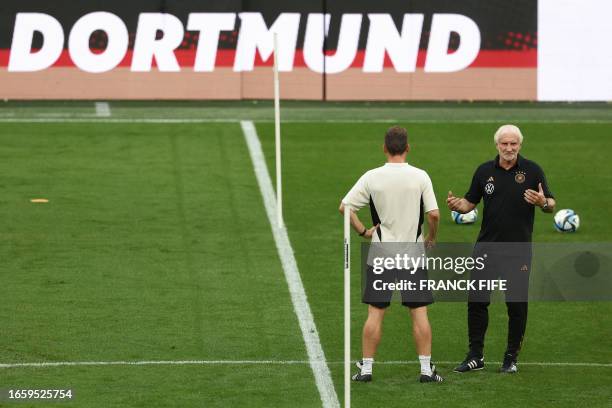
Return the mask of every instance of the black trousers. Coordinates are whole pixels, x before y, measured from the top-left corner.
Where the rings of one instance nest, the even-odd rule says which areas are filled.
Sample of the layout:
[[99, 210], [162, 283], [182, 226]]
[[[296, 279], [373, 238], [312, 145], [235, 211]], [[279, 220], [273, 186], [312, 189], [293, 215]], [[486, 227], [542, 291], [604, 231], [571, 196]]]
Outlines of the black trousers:
[[[506, 353], [517, 355], [521, 348], [527, 324], [528, 306], [528, 296], [529, 276], [531, 264], [531, 251], [523, 251], [523, 255], [499, 256], [491, 256], [487, 263], [485, 270], [471, 275], [476, 279], [492, 279], [501, 278], [507, 281], [508, 289], [505, 293], [508, 319], [508, 329]], [[483, 357], [485, 336], [489, 320], [488, 307], [490, 303], [490, 292], [481, 291], [476, 293], [470, 293], [468, 304], [468, 330], [470, 354], [479, 357]]]
[[[470, 353], [475, 356], [482, 358], [484, 350], [484, 340], [488, 325], [489, 320], [488, 311], [489, 302], [468, 302], [468, 325], [469, 345]], [[507, 302], [508, 326], [507, 347], [505, 352], [517, 355], [520, 351], [526, 329], [528, 309], [528, 302]]]

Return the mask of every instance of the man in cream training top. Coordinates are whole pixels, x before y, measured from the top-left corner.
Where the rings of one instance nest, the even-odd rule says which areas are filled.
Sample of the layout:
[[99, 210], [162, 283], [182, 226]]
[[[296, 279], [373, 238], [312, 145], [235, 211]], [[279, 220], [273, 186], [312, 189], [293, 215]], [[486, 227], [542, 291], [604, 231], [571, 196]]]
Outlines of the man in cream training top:
[[[405, 160], [410, 149], [405, 128], [395, 126], [387, 130], [384, 141], [383, 150], [387, 158], [386, 164], [365, 173], [342, 200], [339, 210], [342, 214], [347, 206], [351, 209], [351, 225], [358, 234], [374, 243], [400, 242], [405, 243], [423, 242], [426, 247], [434, 246], [439, 220], [439, 212], [430, 178], [425, 171], [409, 165]], [[437, 374], [435, 367], [431, 362], [431, 346], [432, 336], [426, 307], [434, 301], [430, 292], [412, 299], [402, 291], [402, 304], [408, 308], [412, 319], [413, 335], [421, 369], [420, 382], [442, 382], [443, 378]], [[372, 369], [376, 350], [381, 338], [382, 325], [386, 309], [390, 304], [391, 291], [389, 297], [376, 302], [366, 298], [362, 301], [368, 305], [368, 316], [363, 329], [362, 345], [363, 359], [356, 363], [360, 371], [351, 378], [355, 381], [367, 382], [372, 380]], [[373, 227], [367, 228], [355, 213], [367, 205], [370, 206]], [[423, 222], [426, 218], [428, 225], [427, 236], [423, 235]]]

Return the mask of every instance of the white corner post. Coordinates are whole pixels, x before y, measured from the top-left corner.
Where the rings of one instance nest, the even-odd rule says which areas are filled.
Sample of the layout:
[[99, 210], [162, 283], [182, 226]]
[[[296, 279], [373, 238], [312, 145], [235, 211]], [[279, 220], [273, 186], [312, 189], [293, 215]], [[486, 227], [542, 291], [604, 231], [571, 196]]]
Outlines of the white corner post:
[[281, 147], [280, 124], [280, 95], [279, 84], [278, 61], [278, 43], [277, 34], [276, 31], [273, 35], [274, 63], [273, 67], [274, 75], [274, 102], [275, 124], [275, 146], [276, 168], [276, 187], [277, 209], [277, 223], [279, 228], [284, 228], [282, 200], [281, 160]]
[[345, 407], [350, 408], [350, 390], [351, 384], [350, 369], [351, 357], [350, 353], [351, 349], [350, 332], [350, 247], [350, 222], [351, 208], [345, 205], [344, 210], [344, 389]]

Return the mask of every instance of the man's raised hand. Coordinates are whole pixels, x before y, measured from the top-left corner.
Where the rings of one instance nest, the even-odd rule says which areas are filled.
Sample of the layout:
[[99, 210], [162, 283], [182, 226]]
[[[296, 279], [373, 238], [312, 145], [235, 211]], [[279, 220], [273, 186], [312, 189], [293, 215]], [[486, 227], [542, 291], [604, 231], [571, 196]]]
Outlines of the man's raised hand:
[[453, 195], [452, 191], [449, 191], [448, 194], [446, 202], [449, 209], [455, 211], [459, 208], [460, 203], [461, 199]]
[[546, 198], [541, 183], [539, 183], [537, 192], [531, 189], [527, 189], [524, 194], [524, 199], [529, 203], [533, 205], [542, 206], [546, 202]]

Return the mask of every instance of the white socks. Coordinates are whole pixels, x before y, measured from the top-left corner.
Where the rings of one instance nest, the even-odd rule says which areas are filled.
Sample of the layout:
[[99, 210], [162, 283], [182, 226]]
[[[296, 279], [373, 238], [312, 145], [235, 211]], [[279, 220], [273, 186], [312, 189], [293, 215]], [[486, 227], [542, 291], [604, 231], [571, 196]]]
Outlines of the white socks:
[[[418, 355], [421, 368], [421, 374], [429, 376], [433, 375], [431, 368], [431, 356]], [[372, 370], [374, 359], [372, 358], [362, 358], [361, 375], [372, 375]]]
[[374, 360], [373, 358], [363, 358], [362, 361], [361, 374], [364, 375], [371, 375], [372, 373], [372, 367]]
[[421, 370], [421, 374], [424, 375], [430, 376], [432, 375], [431, 364], [431, 356], [419, 355], [418, 357], [420, 362]]

